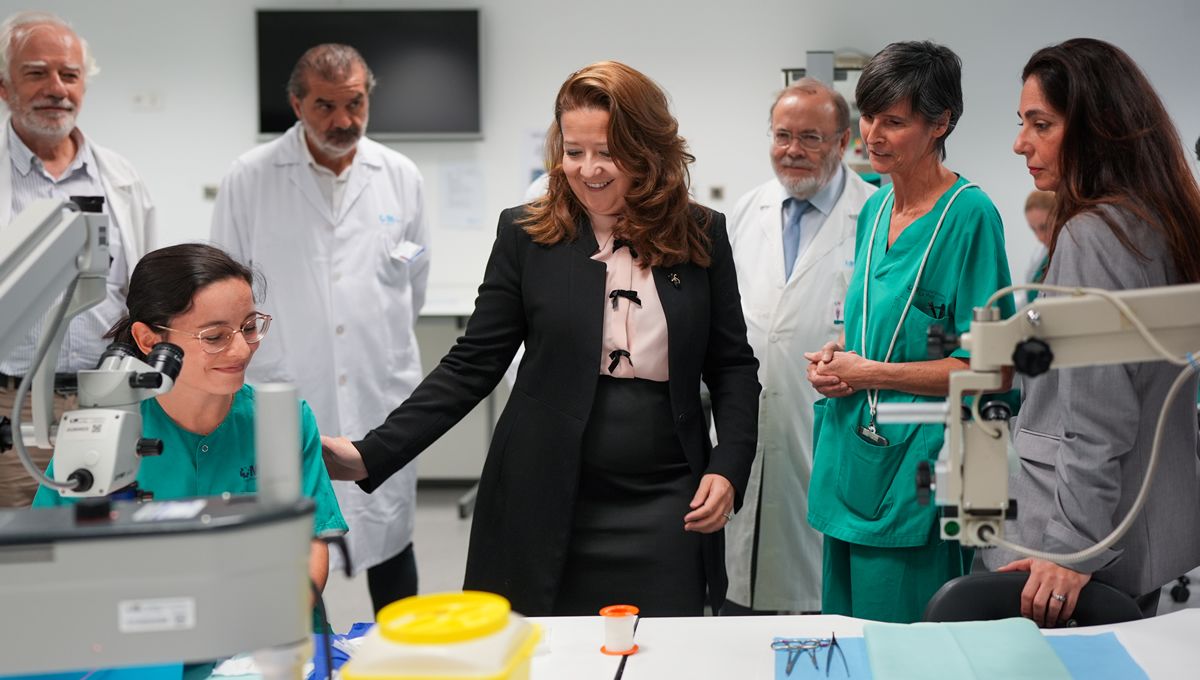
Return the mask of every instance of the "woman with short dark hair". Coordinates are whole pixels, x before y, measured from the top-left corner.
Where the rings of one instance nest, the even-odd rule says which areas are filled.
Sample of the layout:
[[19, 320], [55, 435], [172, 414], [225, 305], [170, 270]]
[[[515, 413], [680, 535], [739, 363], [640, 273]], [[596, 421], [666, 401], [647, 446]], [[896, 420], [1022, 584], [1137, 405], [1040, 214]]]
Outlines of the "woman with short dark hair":
[[[909, 623], [920, 619], [927, 600], [944, 582], [969, 570], [971, 556], [957, 542], [940, 540], [936, 507], [917, 504], [915, 480], [919, 463], [936, 460], [943, 441], [942, 425], [879, 424], [875, 415], [880, 401], [905, 403], [945, 399], [950, 372], [967, 368], [967, 351], [958, 348], [949, 357], [929, 359], [926, 338], [930, 325], [941, 325], [957, 335], [969, 329], [973, 307], [983, 305], [992, 293], [1010, 283], [1000, 215], [984, 191], [944, 166], [945, 142], [963, 113], [959, 59], [950, 49], [928, 42], [891, 43], [865, 66], [856, 91], [861, 131], [874, 170], [890, 175], [893, 184], [870, 197], [859, 215], [855, 269], [845, 300], [845, 337], [807, 355], [810, 382], [826, 399], [817, 403], [815, 450], [808, 519], [824, 535], [823, 613]], [[1014, 311], [1011, 296], [1000, 302], [1004, 315]]]
[[[1013, 150], [1024, 158], [1038, 189], [1055, 192], [1050, 220], [1053, 233], [1045, 284], [1121, 290], [1200, 282], [1200, 194], [1175, 127], [1149, 80], [1123, 50], [1101, 40], [1075, 39], [1038, 50], [1025, 66], [1018, 114], [1022, 123]], [[1025, 381], [1026, 398], [1012, 431], [1020, 463], [1009, 485], [1020, 509], [1017, 521], [1008, 523], [1009, 541], [1058, 555], [1085, 549], [1109, 534], [1127, 513], [1142, 484], [1163, 402], [1180, 369], [1165, 361], [1062, 369]], [[1196, 456], [1195, 374], [1166, 413], [1159, 463], [1146, 505], [1122, 539], [1097, 558], [1064, 566], [1001, 549], [985, 551], [984, 560], [993, 569], [1031, 572], [1021, 596], [1022, 614], [1051, 627], [1072, 617], [1082, 587], [1094, 578], [1138, 598], [1146, 616], [1156, 613], [1160, 586], [1200, 564], [1200, 540], [1195, 523], [1200, 514], [1200, 476]]]

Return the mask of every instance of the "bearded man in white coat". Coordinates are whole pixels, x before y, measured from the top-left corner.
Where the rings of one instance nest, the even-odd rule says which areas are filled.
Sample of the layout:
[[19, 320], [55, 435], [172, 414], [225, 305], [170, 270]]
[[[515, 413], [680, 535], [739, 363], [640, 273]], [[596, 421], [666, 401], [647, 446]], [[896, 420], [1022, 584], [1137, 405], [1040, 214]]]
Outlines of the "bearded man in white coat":
[[759, 361], [760, 397], [758, 447], [742, 509], [726, 528], [726, 556], [729, 584], [725, 614], [816, 612], [821, 610], [822, 537], [807, 524], [807, 496], [812, 467], [813, 403], [819, 398], [806, 379], [805, 349], [837, 339], [842, 333], [842, 304], [854, 266], [856, 223], [861, 206], [875, 189], [841, 162], [850, 137], [849, 109], [843, 97], [819, 81], [805, 78], [779, 93], [770, 110], [770, 155], [776, 176], [740, 198], [729, 218], [729, 230], [749, 340]]
[[[0, 117], [0, 230], [37, 200], [47, 198], [67, 199], [71, 196], [102, 196], [108, 220], [110, 267], [107, 275], [105, 300], [70, 320], [60, 348], [55, 373], [54, 409], [57, 414], [75, 407], [75, 372], [94, 368], [109, 342], [102, 337], [124, 313], [130, 275], [141, 256], [156, 246], [155, 209], [143, 180], [125, 158], [86, 137], [76, 124], [90, 78], [99, 71], [86, 43], [62, 18], [47, 12], [18, 12], [0, 23], [0, 97], [10, 115]], [[33, 329], [8, 355], [0, 358], [0, 415], [9, 415], [20, 379], [32, 370], [41, 329]], [[0, 508], [29, 506], [38, 487], [13, 453], [0, 454]], [[48, 449], [29, 449], [35, 463], [44, 469], [53, 453]], [[23, 418], [31, 418], [28, 398]]]
[[[326, 44], [312, 48], [300, 58], [288, 82], [289, 101], [299, 121], [280, 138], [251, 150], [236, 161], [219, 189], [212, 227], [212, 240], [262, 273], [267, 282], [264, 308], [273, 314], [272, 342], [263, 344], [247, 374], [253, 382], [292, 381], [313, 409], [321, 434], [358, 438], [386, 417], [392, 407], [407, 398], [422, 376], [414, 326], [425, 299], [429, 260], [421, 174], [407, 157], [365, 137], [374, 77], [359, 52], [346, 45]], [[417, 473], [410, 465], [369, 495], [350, 482], [333, 482], [340, 506], [349, 526], [348, 545], [355, 572], [367, 567], [369, 588], [376, 611], [393, 601], [416, 593], [416, 568], [412, 544]], [[340, 564], [340, 555], [333, 552], [330, 568]]]

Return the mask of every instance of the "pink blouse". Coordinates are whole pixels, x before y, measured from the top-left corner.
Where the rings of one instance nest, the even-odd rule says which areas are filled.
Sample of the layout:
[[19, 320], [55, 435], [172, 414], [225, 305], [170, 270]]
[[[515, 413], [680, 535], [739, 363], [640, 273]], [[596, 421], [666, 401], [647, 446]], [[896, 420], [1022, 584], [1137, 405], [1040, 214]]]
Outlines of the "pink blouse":
[[639, 378], [661, 382], [668, 381], [668, 337], [666, 319], [650, 268], [641, 265], [629, 246], [609, 232], [605, 233], [597, 229], [595, 234], [600, 247], [591, 259], [604, 263], [607, 267], [605, 306], [600, 364], [601, 375], [623, 378]]

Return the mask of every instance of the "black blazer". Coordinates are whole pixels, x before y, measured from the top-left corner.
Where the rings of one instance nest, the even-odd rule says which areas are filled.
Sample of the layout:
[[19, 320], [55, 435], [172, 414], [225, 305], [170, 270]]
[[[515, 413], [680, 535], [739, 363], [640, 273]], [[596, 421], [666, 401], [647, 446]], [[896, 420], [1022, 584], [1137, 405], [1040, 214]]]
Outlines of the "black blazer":
[[[360, 485], [370, 492], [446, 432], [494, 389], [523, 341], [526, 348], [510, 398], [498, 422], [481, 475], [471, 533], [464, 588], [502, 593], [524, 615], [551, 614], [567, 552], [581, 460], [582, 439], [599, 377], [606, 276], [605, 264], [590, 259], [599, 247], [588, 222], [581, 221], [576, 240], [548, 246], [536, 244], [515, 221], [525, 214], [522, 206], [501, 212], [497, 236], [465, 334], [401, 406], [357, 443], [369, 475]], [[740, 508], [756, 446], [758, 398], [757, 362], [749, 346], [724, 215], [711, 212], [712, 264], [706, 269], [690, 263], [652, 270], [668, 327], [669, 390], [678, 436], [697, 483], [704, 473], [718, 473], [732, 482]], [[704, 537], [703, 550], [711, 606], [718, 611], [726, 591], [722, 531]], [[700, 402], [701, 376], [711, 392], [719, 445], [712, 448]]]

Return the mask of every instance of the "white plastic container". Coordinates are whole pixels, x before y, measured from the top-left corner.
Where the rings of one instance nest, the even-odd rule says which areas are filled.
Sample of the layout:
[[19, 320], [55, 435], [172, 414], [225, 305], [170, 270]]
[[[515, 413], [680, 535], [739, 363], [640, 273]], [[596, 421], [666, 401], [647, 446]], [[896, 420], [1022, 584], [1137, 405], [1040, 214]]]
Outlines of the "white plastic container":
[[612, 605], [602, 608], [599, 613], [605, 623], [605, 642], [600, 651], [605, 654], [626, 656], [638, 652], [638, 647], [634, 642], [634, 634], [639, 612], [637, 607], [630, 605]]
[[341, 668], [341, 677], [346, 680], [529, 680], [530, 659], [541, 635], [540, 627], [512, 611], [506, 598], [490, 593], [468, 591], [410, 597], [387, 606], [378, 615], [378, 624], [367, 634], [351, 660]]

